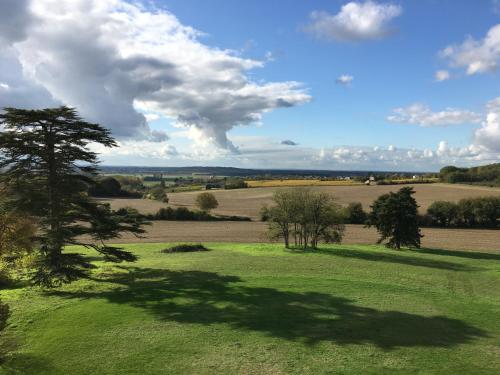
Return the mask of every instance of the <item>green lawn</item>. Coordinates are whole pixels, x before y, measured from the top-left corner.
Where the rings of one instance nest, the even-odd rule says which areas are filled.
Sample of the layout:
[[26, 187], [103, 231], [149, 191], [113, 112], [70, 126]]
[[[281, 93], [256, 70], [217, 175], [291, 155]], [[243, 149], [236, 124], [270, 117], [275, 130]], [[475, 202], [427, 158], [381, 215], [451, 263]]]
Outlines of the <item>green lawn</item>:
[[453, 374], [500, 373], [500, 254], [434, 250], [396, 251], [374, 246], [328, 246], [315, 253], [285, 251], [280, 245], [258, 244], [211, 244], [209, 252], [174, 254], [159, 253], [165, 244], [139, 244], [126, 246], [141, 257], [137, 263], [111, 266], [98, 262], [93, 278], [48, 292], [26, 288], [2, 291], [2, 298], [12, 306], [13, 314], [6, 337], [2, 338], [5, 359], [0, 373], [15, 374], [307, 374], [315, 373], [364, 374], [398, 373]]

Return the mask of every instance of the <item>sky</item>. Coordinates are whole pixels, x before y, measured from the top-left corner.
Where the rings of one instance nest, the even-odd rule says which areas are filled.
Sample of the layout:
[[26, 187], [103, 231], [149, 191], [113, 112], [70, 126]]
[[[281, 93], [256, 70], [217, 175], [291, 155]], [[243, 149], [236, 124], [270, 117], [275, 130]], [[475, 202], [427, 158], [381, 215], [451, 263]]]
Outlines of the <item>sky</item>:
[[271, 0], [261, 1], [203, 0], [0, 0], [0, 107], [41, 108], [65, 105], [75, 107], [84, 119], [110, 127], [120, 146], [111, 150], [93, 144], [104, 165], [165, 166], [227, 166], [253, 168], [292, 168], [307, 169], [435, 171], [448, 164], [467, 166], [500, 162], [500, 94], [498, 66], [500, 62], [500, 0], [432, 0], [410, 1]]

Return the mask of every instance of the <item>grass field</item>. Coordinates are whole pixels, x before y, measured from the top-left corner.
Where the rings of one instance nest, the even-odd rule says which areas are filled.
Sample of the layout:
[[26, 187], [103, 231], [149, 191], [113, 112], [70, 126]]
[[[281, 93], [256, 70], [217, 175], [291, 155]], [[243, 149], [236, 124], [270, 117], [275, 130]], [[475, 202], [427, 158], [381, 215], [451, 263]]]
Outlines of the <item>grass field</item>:
[[13, 315], [7, 333], [11, 352], [5, 355], [0, 374], [304, 374], [315, 373], [360, 374], [401, 373], [442, 374], [495, 374], [500, 372], [500, 252], [479, 253], [434, 250], [397, 251], [371, 246], [329, 246], [315, 253], [285, 251], [280, 245], [258, 244], [212, 244], [208, 253], [163, 254], [159, 252], [166, 244], [127, 245], [141, 258], [133, 265], [104, 266], [96, 260], [98, 267], [91, 279], [48, 292], [25, 288], [2, 291], [2, 298], [12, 305]]

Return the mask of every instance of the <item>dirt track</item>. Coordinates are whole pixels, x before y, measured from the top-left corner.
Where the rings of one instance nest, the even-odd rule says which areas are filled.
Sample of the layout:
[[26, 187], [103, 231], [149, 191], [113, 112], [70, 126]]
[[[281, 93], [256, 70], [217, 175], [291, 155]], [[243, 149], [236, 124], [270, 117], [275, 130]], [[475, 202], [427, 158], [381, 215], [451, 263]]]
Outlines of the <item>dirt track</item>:
[[[269, 242], [265, 235], [267, 224], [260, 222], [190, 222], [158, 221], [153, 223], [144, 239], [139, 239], [127, 234], [117, 241], [112, 241], [118, 243], [143, 242]], [[422, 231], [425, 236], [422, 241], [423, 247], [477, 251], [486, 250], [500, 252], [500, 230], [437, 229], [429, 228]], [[367, 229], [360, 225], [347, 225], [344, 243], [353, 244], [374, 244], [378, 238], [375, 229]]]

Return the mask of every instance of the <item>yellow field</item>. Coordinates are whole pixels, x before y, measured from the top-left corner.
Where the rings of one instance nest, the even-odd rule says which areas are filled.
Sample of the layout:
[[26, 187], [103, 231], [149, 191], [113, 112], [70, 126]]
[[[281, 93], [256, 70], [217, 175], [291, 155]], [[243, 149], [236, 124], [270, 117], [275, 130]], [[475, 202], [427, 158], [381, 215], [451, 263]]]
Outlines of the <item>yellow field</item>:
[[249, 187], [283, 187], [306, 186], [347, 186], [362, 185], [362, 183], [350, 180], [330, 180], [308, 179], [286, 179], [282, 180], [249, 180], [245, 181]]

